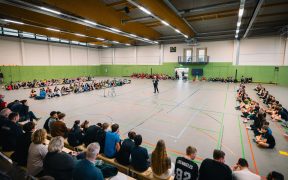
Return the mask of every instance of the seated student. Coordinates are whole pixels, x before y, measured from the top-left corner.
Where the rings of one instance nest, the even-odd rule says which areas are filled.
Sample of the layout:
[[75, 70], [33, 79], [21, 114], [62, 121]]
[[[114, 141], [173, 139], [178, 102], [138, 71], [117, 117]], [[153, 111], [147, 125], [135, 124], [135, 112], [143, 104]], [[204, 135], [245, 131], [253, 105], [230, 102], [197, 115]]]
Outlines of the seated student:
[[232, 180], [232, 172], [229, 166], [228, 166], [224, 163], [225, 161], [225, 154], [223, 151], [215, 149], [213, 153], [213, 160], [208, 158], [205, 159], [201, 164], [199, 171], [199, 180], [210, 180], [215, 179], [227, 180]]
[[260, 176], [255, 174], [250, 171], [248, 167], [248, 163], [245, 159], [241, 158], [240, 157], [237, 163], [233, 168], [233, 174], [232, 172], [233, 179], [238, 180], [261, 180], [261, 178]]
[[63, 95], [62, 96], [70, 94], [66, 91], [66, 89], [64, 85], [61, 89], [61, 92], [59, 92]]
[[16, 147], [14, 152], [11, 156], [11, 159], [19, 165], [22, 166], [26, 166], [27, 164], [28, 152], [31, 141], [32, 133], [34, 132], [36, 123], [32, 122], [27, 122], [29, 123], [24, 124], [23, 129], [25, 133], [24, 133], [16, 139]]
[[27, 100], [23, 100], [19, 102], [21, 103], [20, 104], [16, 104], [11, 107], [11, 109], [14, 113], [15, 112], [19, 113], [20, 117], [21, 122], [22, 121], [26, 121], [24, 120], [30, 119], [30, 121], [33, 121], [35, 119], [37, 121], [41, 119], [39, 117], [38, 119], [32, 111], [29, 111], [28, 101]]
[[106, 136], [106, 132], [109, 126], [109, 124], [107, 123], [102, 123], [104, 124], [98, 123], [96, 124], [98, 125], [93, 125], [88, 127], [85, 133], [84, 140], [83, 140], [86, 147], [91, 143], [96, 142], [98, 142], [100, 145], [100, 153], [104, 153], [105, 141]]
[[64, 138], [67, 138], [69, 130], [66, 125], [64, 121], [64, 119], [66, 115], [63, 113], [61, 113], [56, 116], [58, 116], [58, 120], [56, 121], [51, 124], [50, 132], [52, 137], [61, 136]]
[[71, 155], [61, 151], [64, 147], [64, 138], [60, 136], [59, 136], [52, 138], [48, 146], [48, 152], [45, 157], [43, 163], [44, 175], [49, 175], [53, 177], [57, 180], [71, 180], [72, 178], [73, 172], [76, 162], [76, 161]]
[[7, 102], [4, 101], [4, 95], [1, 95], [0, 93], [0, 111], [5, 108], [7, 107]]
[[142, 136], [140, 135], [136, 135], [134, 139], [135, 145], [135, 146], [131, 152], [131, 164], [133, 168], [137, 171], [142, 172], [146, 171], [149, 167], [150, 165], [148, 152], [146, 148], [140, 146], [142, 143]]
[[117, 152], [119, 152], [120, 148], [120, 141], [121, 141], [119, 133], [119, 125], [117, 124], [113, 124], [111, 127], [111, 131], [106, 132], [105, 142], [104, 151], [105, 156], [109, 158], [113, 158], [115, 157]]
[[32, 89], [30, 92], [30, 98], [33, 98], [37, 96], [37, 94], [35, 90], [36, 89]]
[[73, 172], [73, 180], [82, 180], [83, 178], [86, 180], [104, 180], [103, 174], [102, 173], [100, 169], [95, 166], [96, 159], [98, 154], [99, 154], [100, 149], [100, 145], [97, 143], [92, 143], [88, 145], [85, 154], [85, 159], [80, 160], [76, 165]]
[[276, 143], [274, 138], [273, 135], [268, 133], [268, 128], [267, 126], [263, 126], [261, 129], [262, 134], [258, 136], [256, 136], [256, 140], [253, 141], [257, 143], [259, 147], [268, 148], [274, 148]]
[[59, 97], [61, 96], [61, 92], [59, 88], [56, 86], [55, 85], [54, 92], [54, 96]]
[[2, 139], [2, 150], [5, 151], [14, 151], [16, 148], [16, 142], [17, 138], [23, 134], [21, 127], [17, 125], [17, 121], [18, 122], [20, 118], [18, 113], [13, 112], [9, 114], [8, 118], [9, 120], [4, 122], [4, 123], [1, 128], [0, 133], [0, 135]]
[[83, 142], [84, 134], [81, 129], [80, 126], [80, 120], [76, 120], [74, 123], [73, 127], [71, 129], [68, 134], [68, 139], [67, 139], [70, 146], [75, 147], [81, 145]]
[[50, 114], [50, 116], [45, 122], [43, 128], [48, 132], [46, 133], [50, 133], [50, 127], [53, 122], [57, 121], [58, 117], [58, 115], [56, 111], [52, 111]]
[[123, 165], [125, 165], [125, 166], [130, 164], [130, 157], [132, 149], [135, 147], [134, 141], [133, 141], [136, 135], [136, 133], [132, 131], [131, 130], [128, 134], [128, 138], [123, 141], [120, 148], [119, 152], [117, 154], [116, 158], [117, 162]]
[[283, 174], [280, 173], [275, 171], [270, 172], [267, 176], [267, 180], [284, 180], [284, 178]]
[[41, 87], [39, 96], [37, 96], [36, 95], [35, 100], [41, 100], [46, 98], [46, 93], [44, 88], [42, 88]]
[[151, 166], [153, 174], [154, 177], [160, 179], [169, 179], [174, 171], [174, 164], [171, 163], [171, 160], [167, 155], [165, 143], [163, 140], [159, 140], [157, 143], [156, 147], [152, 153], [151, 160]]
[[174, 180], [180, 180], [184, 179], [197, 180], [198, 176], [198, 166], [195, 162], [191, 161], [193, 160], [197, 157], [196, 156], [197, 151], [195, 147], [188, 146], [186, 149], [186, 156], [184, 157], [177, 157], [175, 164], [175, 169], [174, 174], [175, 172], [175, 176]]
[[47, 133], [45, 129], [37, 129], [32, 135], [32, 143], [30, 144], [28, 153], [27, 170], [28, 174], [32, 175], [33, 176], [40, 176], [42, 173], [43, 175], [43, 161], [45, 157], [48, 152], [48, 149], [45, 143], [47, 137]]

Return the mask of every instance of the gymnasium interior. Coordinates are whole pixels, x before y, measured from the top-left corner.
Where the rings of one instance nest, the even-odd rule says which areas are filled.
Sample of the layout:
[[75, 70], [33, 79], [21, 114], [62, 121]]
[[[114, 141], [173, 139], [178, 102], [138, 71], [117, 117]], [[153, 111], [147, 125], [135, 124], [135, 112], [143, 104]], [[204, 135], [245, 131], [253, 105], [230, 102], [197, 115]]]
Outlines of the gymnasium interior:
[[[101, 147], [105, 152], [98, 152], [94, 161], [106, 164], [112, 171], [102, 170], [98, 165], [92, 166], [104, 175], [93, 179], [129, 180], [136, 179], [197, 179], [201, 180], [210, 179], [206, 174], [215, 173], [214, 180], [235, 179], [241, 180], [268, 179], [281, 180], [288, 176], [288, 0], [93, 0], [0, 0], [0, 140], [0, 179], [76, 179], [77, 174], [84, 179], [90, 179], [79, 167], [83, 159], [78, 159], [79, 154], [89, 154], [89, 148]], [[140, 146], [148, 151], [147, 167], [145, 171], [137, 171], [133, 165], [133, 149], [129, 150], [128, 165], [119, 162], [118, 158], [127, 138], [134, 144], [137, 140], [130, 137], [131, 132], [142, 137]], [[53, 142], [58, 136], [63, 144], [62, 155], [74, 160], [73, 170], [50, 170], [47, 161]], [[45, 142], [42, 146], [48, 151], [41, 164], [39, 172], [31, 174], [31, 148], [38, 130], [45, 131]], [[188, 162], [193, 162], [193, 172], [198, 175], [194, 177], [178, 174], [177, 157], [188, 157], [187, 148], [198, 150]], [[105, 146], [96, 140], [85, 144], [86, 134], [91, 126], [101, 128], [108, 123], [108, 129], [103, 129]], [[204, 167], [207, 158], [230, 172], [228, 179], [220, 172]], [[54, 123], [60, 121], [65, 125], [65, 136], [53, 135]], [[81, 131], [81, 141], [74, 146], [71, 142], [76, 125]], [[26, 132], [27, 125], [32, 126], [28, 144], [21, 140]], [[161, 142], [165, 142], [162, 155], [165, 159], [155, 160]], [[107, 140], [108, 132], [122, 139], [115, 144]], [[105, 154], [107, 145], [114, 147], [115, 155], [111, 158]], [[161, 162], [166, 163], [166, 158], [170, 165], [161, 174], [157, 173], [162, 167]], [[17, 150], [26, 158], [24, 164], [17, 161]], [[49, 119], [54, 111], [60, 118], [50, 124]], [[13, 125], [21, 131], [19, 136], [10, 132]], [[214, 155], [216, 151], [225, 154], [220, 162]], [[248, 166], [242, 166], [240, 160], [247, 162]], [[44, 127], [46, 122], [49, 126], [50, 132]], [[113, 127], [117, 123], [118, 129], [115, 133]], [[57, 162], [52, 163], [52, 167], [57, 167]]]

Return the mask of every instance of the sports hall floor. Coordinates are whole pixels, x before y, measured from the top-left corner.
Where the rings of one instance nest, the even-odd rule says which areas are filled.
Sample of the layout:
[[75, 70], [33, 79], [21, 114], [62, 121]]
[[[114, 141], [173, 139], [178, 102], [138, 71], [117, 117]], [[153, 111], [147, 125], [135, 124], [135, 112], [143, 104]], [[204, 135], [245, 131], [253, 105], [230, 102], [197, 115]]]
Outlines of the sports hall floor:
[[[185, 148], [189, 145], [195, 146], [198, 150], [196, 162], [200, 163], [203, 159], [208, 157], [212, 158], [212, 153], [215, 148], [221, 148], [226, 154], [226, 163], [230, 166], [234, 165], [240, 156], [249, 160], [250, 170], [257, 172], [262, 176], [266, 176], [268, 172], [275, 170], [279, 171], [288, 177], [288, 156], [280, 155], [278, 151], [284, 151], [288, 152], [288, 142], [283, 135], [284, 130], [279, 123], [271, 122], [269, 123], [276, 141], [276, 146], [273, 150], [267, 149], [259, 149], [252, 141], [253, 136], [251, 131], [246, 130], [240, 116], [240, 112], [233, 109], [236, 105], [235, 96], [238, 84], [213, 83], [208, 82], [174, 81], [168, 80], [160, 82], [159, 86], [160, 94], [154, 94], [151, 80], [143, 80], [133, 79], [131, 84], [116, 88], [116, 97], [103, 97], [104, 90], [94, 91], [76, 95], [74, 94], [58, 98], [48, 99], [40, 101], [29, 100], [30, 105], [30, 109], [34, 111], [36, 115], [43, 118], [38, 122], [38, 127], [42, 127], [51, 110], [58, 110], [66, 114], [66, 122], [69, 128], [73, 125], [74, 120], [89, 120], [91, 125], [98, 122], [111, 122], [119, 124], [122, 137], [126, 137], [128, 132], [132, 130], [142, 135], [145, 147], [152, 151], [158, 139], [164, 139], [170, 156], [174, 161], [176, 157], [185, 153]], [[263, 85], [286, 107], [288, 107], [288, 88], [271, 85]], [[6, 101], [12, 101], [16, 99], [28, 99], [29, 90], [6, 91], [0, 90], [0, 93], [6, 95]], [[256, 84], [247, 85], [248, 94], [254, 99], [259, 100], [256, 95], [256, 92], [252, 90]]]

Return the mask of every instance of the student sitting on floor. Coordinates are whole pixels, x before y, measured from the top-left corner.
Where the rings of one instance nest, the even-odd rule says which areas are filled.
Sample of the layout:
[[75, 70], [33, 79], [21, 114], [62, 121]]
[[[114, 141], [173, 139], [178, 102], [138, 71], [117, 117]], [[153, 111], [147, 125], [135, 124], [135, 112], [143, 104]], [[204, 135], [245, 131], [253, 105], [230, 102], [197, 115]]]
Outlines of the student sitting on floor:
[[41, 87], [39, 96], [37, 96], [36, 95], [35, 100], [41, 100], [46, 98], [46, 92], [44, 88], [42, 88]]
[[18, 103], [12, 106], [11, 109], [14, 113], [15, 112], [19, 113], [20, 117], [20, 121], [24, 121], [30, 119], [28, 120], [33, 121], [35, 119], [37, 121], [41, 119], [39, 117], [38, 119], [32, 111], [29, 111], [28, 101], [26, 100], [22, 100], [18, 105]]
[[120, 141], [121, 141], [119, 133], [119, 125], [117, 124], [113, 124], [111, 127], [111, 131], [106, 132], [105, 142], [104, 151], [105, 156], [109, 158], [113, 158], [115, 157], [117, 152], [119, 152], [120, 148]]
[[261, 180], [261, 178], [260, 176], [255, 174], [250, 171], [248, 167], [248, 163], [245, 159], [241, 158], [240, 157], [237, 163], [233, 168], [233, 173], [232, 175], [234, 180]]
[[131, 130], [128, 134], [128, 138], [123, 141], [121, 145], [121, 147], [118, 153], [117, 154], [116, 158], [117, 162], [121, 164], [126, 166], [130, 164], [130, 157], [132, 149], [135, 147], [134, 141], [133, 141], [136, 135], [136, 133], [132, 131]]
[[215, 149], [213, 153], [213, 160], [208, 158], [204, 160], [201, 164], [199, 171], [199, 180], [211, 180], [215, 179], [220, 180], [232, 180], [232, 172], [230, 168], [230, 167], [225, 164], [225, 154], [223, 151]]
[[66, 91], [66, 87], [64, 85], [61, 89], [61, 92], [59, 92], [63, 95], [61, 96], [64, 96], [69, 94], [70, 93]]
[[21, 166], [25, 166], [27, 165], [28, 153], [29, 147], [31, 143], [32, 134], [35, 130], [35, 125], [37, 125], [33, 122], [29, 122], [25, 124], [24, 123], [23, 129], [25, 133], [24, 133], [16, 139], [16, 147], [14, 152], [11, 156], [11, 159], [19, 165]]
[[268, 128], [267, 126], [263, 126], [261, 129], [262, 134], [258, 136], [256, 136], [256, 140], [253, 141], [256, 142], [259, 147], [266, 148], [272, 148], [270, 149], [274, 148], [276, 143], [274, 138], [273, 135], [268, 133]]
[[56, 86], [55, 85], [54, 92], [54, 96], [59, 97], [62, 95], [60, 89]]
[[148, 152], [146, 148], [140, 146], [142, 143], [142, 136], [140, 135], [136, 135], [134, 139], [135, 145], [131, 153], [131, 164], [133, 168], [137, 171], [142, 172], [146, 171], [149, 167], [150, 165]]
[[32, 89], [30, 93], [30, 98], [33, 98], [37, 96], [37, 94], [35, 90], [36, 89]]
[[196, 156], [197, 151], [195, 147], [188, 146], [186, 149], [186, 156], [184, 157], [177, 157], [175, 164], [175, 169], [174, 173], [175, 175], [174, 180], [182, 180], [184, 179], [197, 180], [198, 176], [198, 166], [195, 162], [191, 161], [193, 160], [197, 157]]
[[153, 176], [159, 179], [169, 179], [173, 173], [174, 171], [174, 165], [171, 161], [171, 160], [168, 156], [166, 150], [165, 142], [163, 140], [159, 140], [157, 143], [155, 150], [152, 152], [151, 161], [151, 166], [153, 174]]

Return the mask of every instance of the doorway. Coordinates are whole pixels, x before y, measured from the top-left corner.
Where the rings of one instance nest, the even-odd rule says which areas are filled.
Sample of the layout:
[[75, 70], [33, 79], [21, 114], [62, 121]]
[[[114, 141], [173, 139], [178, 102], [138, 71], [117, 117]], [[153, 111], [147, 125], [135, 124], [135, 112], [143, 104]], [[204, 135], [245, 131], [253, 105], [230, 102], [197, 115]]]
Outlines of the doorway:
[[188, 80], [189, 72], [189, 68], [175, 68], [175, 78], [177, 79]]

